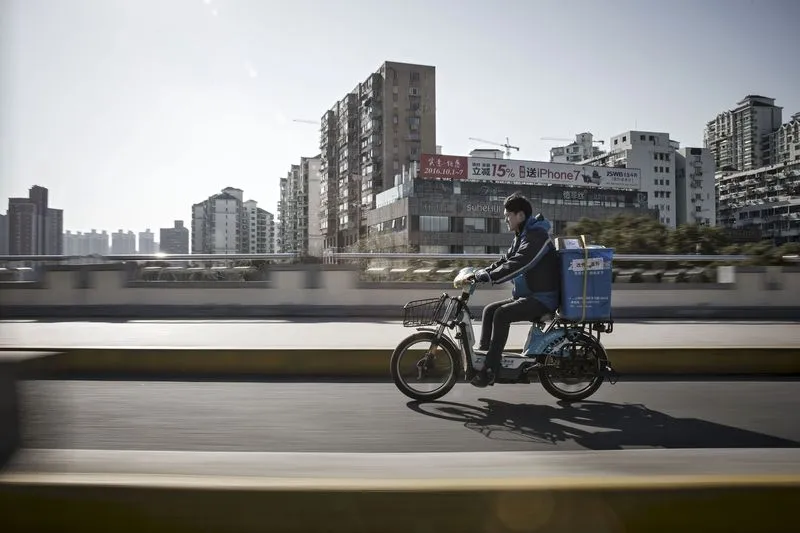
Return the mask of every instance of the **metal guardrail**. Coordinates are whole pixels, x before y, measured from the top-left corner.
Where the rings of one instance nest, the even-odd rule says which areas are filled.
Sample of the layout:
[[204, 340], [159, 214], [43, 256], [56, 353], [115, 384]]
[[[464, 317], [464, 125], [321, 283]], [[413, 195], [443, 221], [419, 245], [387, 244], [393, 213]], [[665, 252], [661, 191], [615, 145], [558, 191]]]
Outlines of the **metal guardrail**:
[[[495, 260], [499, 258], [500, 254], [427, 254], [405, 253], [333, 253], [326, 256], [335, 259], [408, 259], [429, 260]], [[685, 255], [653, 254], [614, 254], [614, 261], [671, 262], [711, 262], [715, 261], [736, 262], [746, 261], [753, 258], [751, 256], [737, 255]]]
[[286, 253], [276, 254], [138, 254], [116, 255], [14, 255], [0, 256], [0, 262], [59, 262], [73, 260], [97, 259], [107, 261], [213, 261], [236, 260], [282, 260], [298, 258], [300, 254]]
[[[301, 254], [287, 253], [275, 254], [139, 254], [117, 255], [8, 255], [0, 256], [0, 262], [60, 262], [74, 260], [96, 259], [106, 261], [214, 261], [237, 260], [288, 260], [301, 258]], [[500, 254], [434, 254], [412, 253], [349, 252], [326, 253], [321, 259], [357, 260], [361, 259], [414, 260], [497, 260]], [[754, 256], [738, 255], [702, 255], [692, 254], [688, 255], [666, 254], [617, 254], [613, 257], [616, 261], [643, 262], [743, 262], [755, 258]], [[800, 255], [789, 255], [782, 258], [786, 262], [800, 262]]]

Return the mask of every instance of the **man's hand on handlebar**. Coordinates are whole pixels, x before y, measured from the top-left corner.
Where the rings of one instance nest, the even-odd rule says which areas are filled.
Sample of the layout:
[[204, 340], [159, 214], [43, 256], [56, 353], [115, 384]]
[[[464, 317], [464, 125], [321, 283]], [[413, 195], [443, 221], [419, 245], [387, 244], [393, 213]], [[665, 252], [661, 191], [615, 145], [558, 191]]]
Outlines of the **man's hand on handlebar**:
[[485, 269], [479, 269], [472, 274], [466, 279], [471, 283], [488, 283], [492, 281], [488, 273]]

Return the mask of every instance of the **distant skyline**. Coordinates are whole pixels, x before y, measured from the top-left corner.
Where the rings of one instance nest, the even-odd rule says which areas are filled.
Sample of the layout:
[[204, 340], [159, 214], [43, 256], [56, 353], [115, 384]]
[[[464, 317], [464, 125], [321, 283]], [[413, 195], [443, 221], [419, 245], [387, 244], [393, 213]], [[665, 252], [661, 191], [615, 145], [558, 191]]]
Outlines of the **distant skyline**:
[[51, 205], [64, 210], [65, 230], [156, 230], [191, 218], [191, 205], [233, 185], [276, 216], [280, 180], [301, 157], [319, 153], [319, 128], [292, 119], [315, 121], [386, 60], [429, 64], [437, 68], [437, 141], [446, 153], [463, 155], [480, 146], [468, 137], [511, 142], [522, 149], [512, 157], [548, 161], [550, 148], [558, 143], [540, 137], [566, 137], [588, 130], [607, 142], [612, 135], [631, 129], [667, 132], [684, 146], [701, 146], [704, 123], [751, 93], [771, 97], [782, 107], [784, 121], [800, 110], [800, 71], [797, 67], [799, 4], [796, 0], [676, 0], [669, 3], [631, 0], [558, 2], [447, 0], [437, 2], [354, 0], [333, 3], [296, 0], [280, 7], [258, 0], [0, 0], [0, 200], [4, 212], [9, 196], [25, 196], [33, 184], [49, 188]]

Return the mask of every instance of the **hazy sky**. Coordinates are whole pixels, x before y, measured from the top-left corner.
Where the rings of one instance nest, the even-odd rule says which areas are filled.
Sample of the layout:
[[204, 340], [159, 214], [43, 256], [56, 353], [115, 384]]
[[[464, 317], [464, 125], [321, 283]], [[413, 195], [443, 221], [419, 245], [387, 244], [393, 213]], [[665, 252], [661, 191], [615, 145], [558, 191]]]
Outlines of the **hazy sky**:
[[469, 136], [503, 142], [507, 135], [521, 149], [514, 158], [547, 160], [551, 142], [540, 137], [567, 137], [589, 130], [602, 139], [629, 129], [666, 131], [684, 145], [701, 145], [704, 123], [751, 92], [776, 98], [786, 118], [800, 110], [800, 0], [573, 0], [567, 1], [375, 0], [0, 0], [0, 201], [4, 213], [8, 196], [24, 196], [33, 184], [49, 187], [52, 206], [65, 209], [65, 230], [160, 228], [191, 216], [191, 205], [228, 186], [236, 186], [275, 214], [279, 180], [300, 157], [318, 153], [319, 127], [291, 119], [315, 120], [386, 60], [427, 63], [437, 67], [437, 141], [448, 154], [465, 154], [475, 146]]

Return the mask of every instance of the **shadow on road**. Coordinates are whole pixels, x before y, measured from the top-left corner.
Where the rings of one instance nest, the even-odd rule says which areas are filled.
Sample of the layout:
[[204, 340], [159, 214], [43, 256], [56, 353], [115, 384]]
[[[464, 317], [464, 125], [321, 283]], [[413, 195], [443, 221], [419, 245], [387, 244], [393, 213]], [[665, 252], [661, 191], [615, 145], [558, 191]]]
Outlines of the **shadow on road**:
[[476, 406], [451, 402], [409, 403], [409, 408], [423, 415], [461, 423], [467, 428], [494, 440], [531, 442], [556, 445], [561, 442], [573, 442], [590, 450], [613, 450], [631, 448], [799, 448], [799, 442], [694, 418], [677, 418], [652, 410], [641, 404], [620, 404], [591, 401], [570, 404], [562, 402], [558, 405], [512, 404], [492, 399], [480, 398], [486, 406]]

